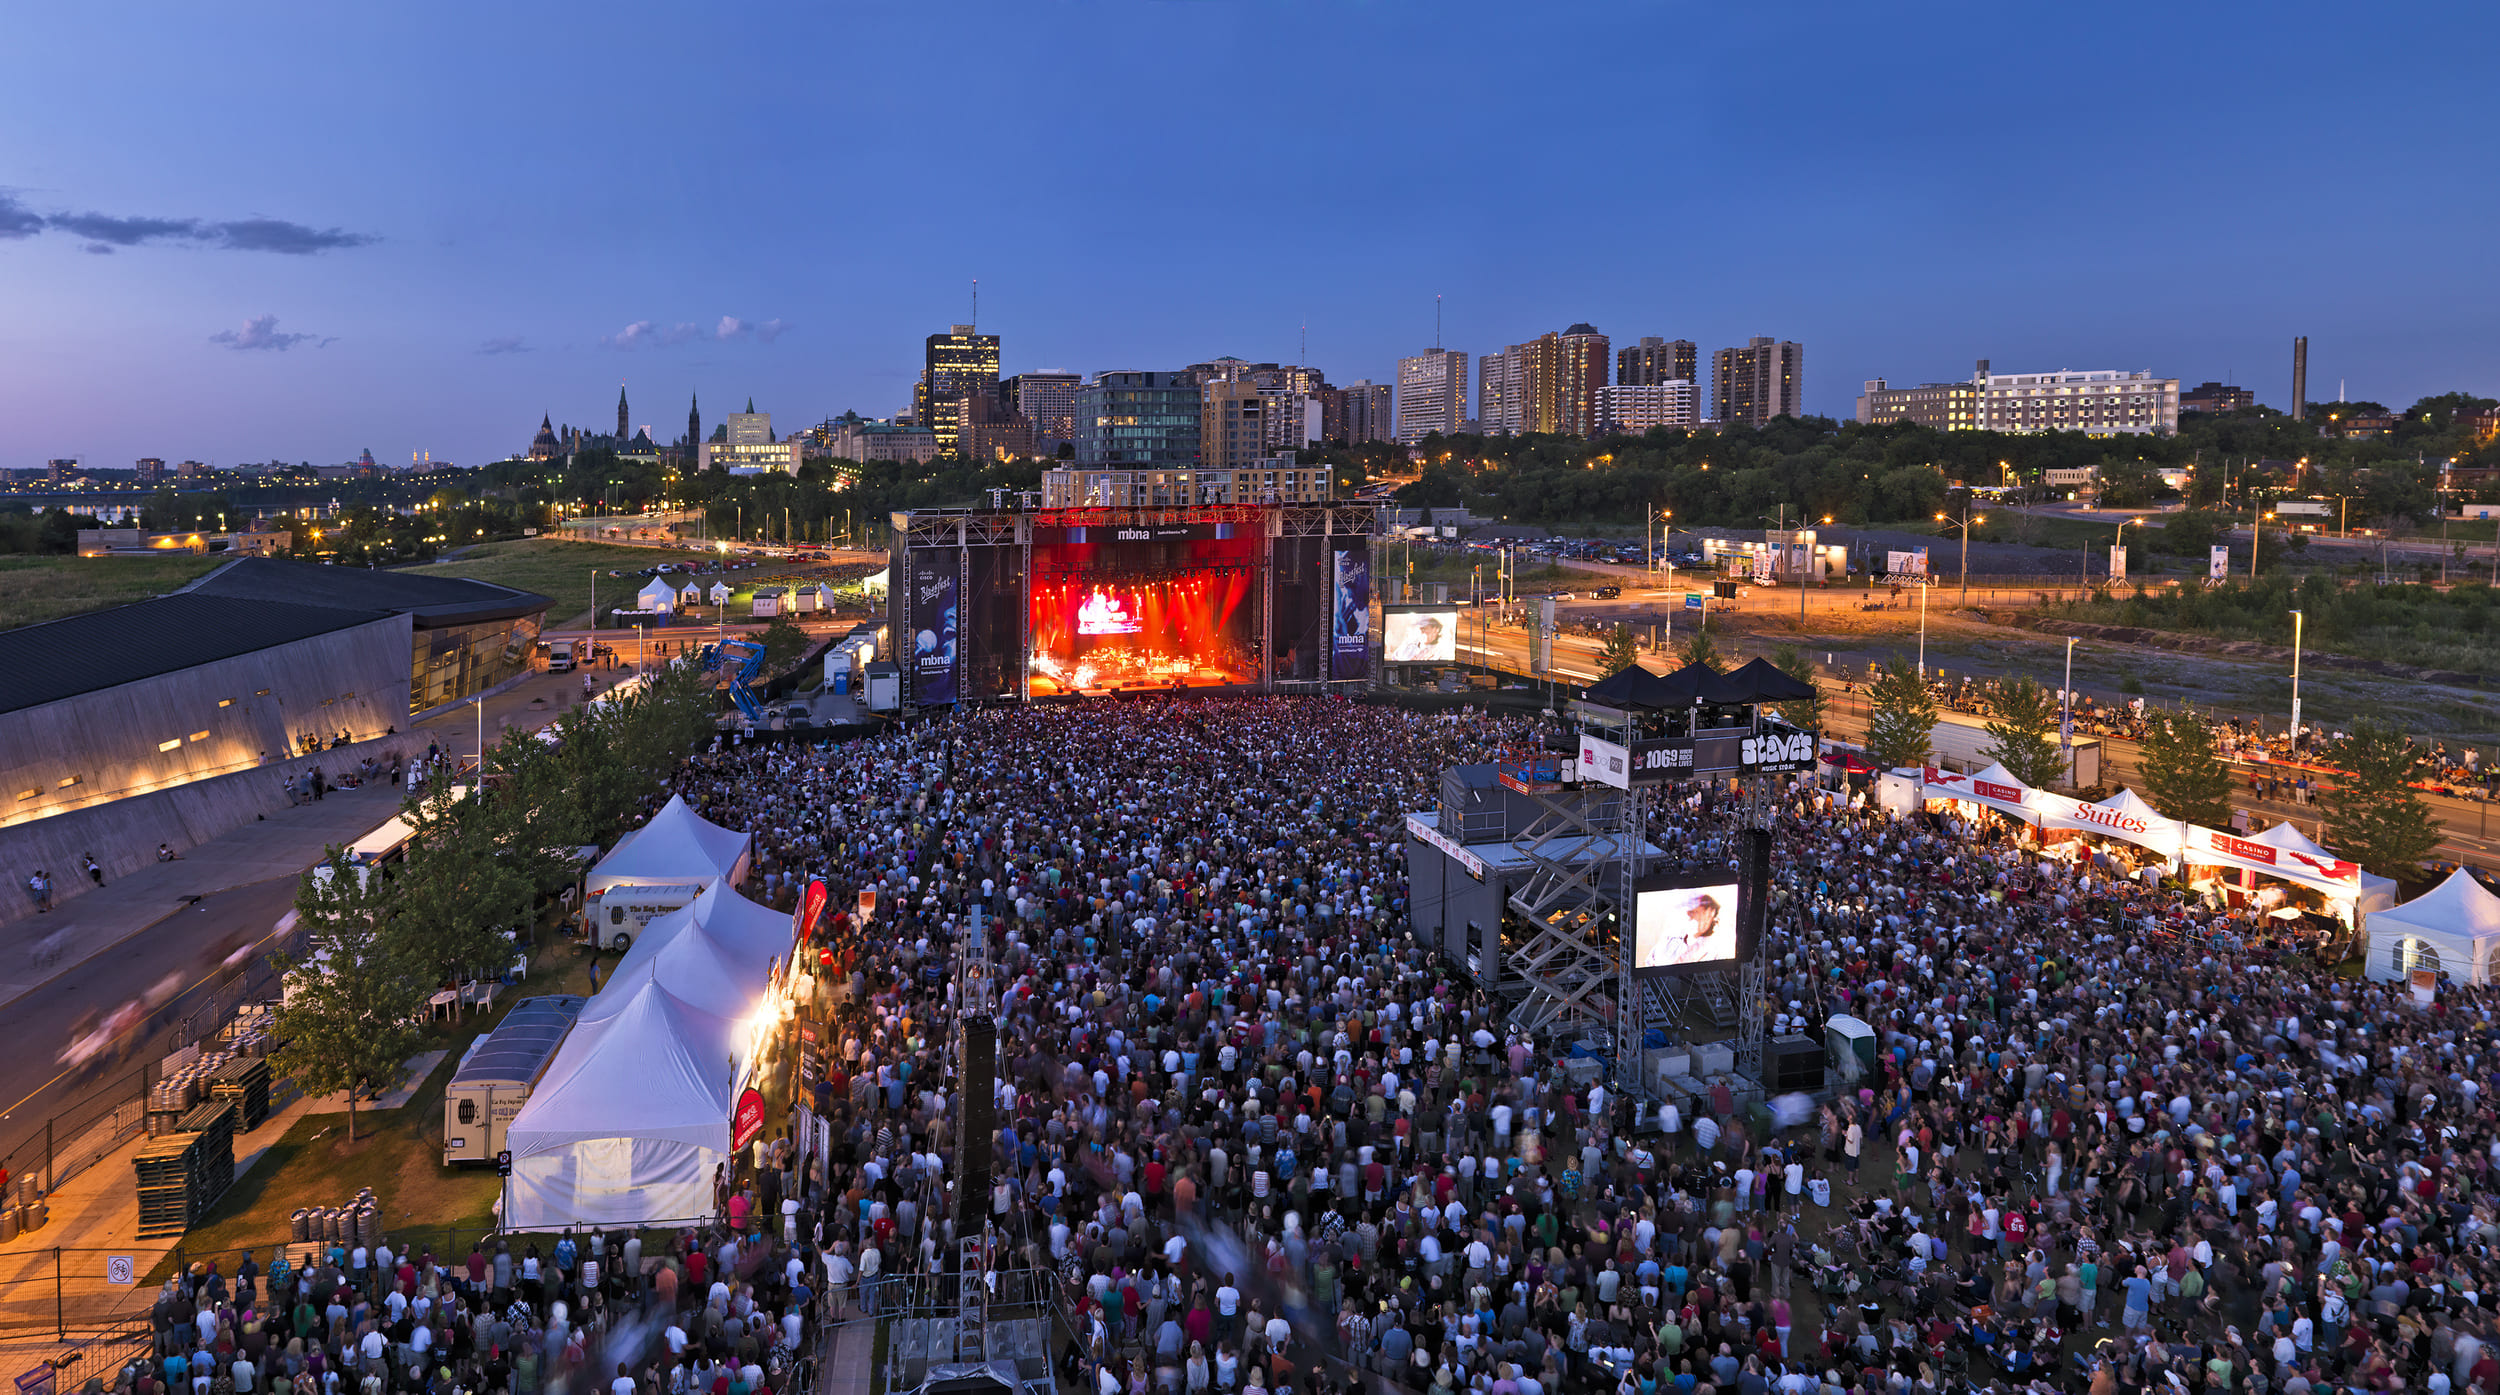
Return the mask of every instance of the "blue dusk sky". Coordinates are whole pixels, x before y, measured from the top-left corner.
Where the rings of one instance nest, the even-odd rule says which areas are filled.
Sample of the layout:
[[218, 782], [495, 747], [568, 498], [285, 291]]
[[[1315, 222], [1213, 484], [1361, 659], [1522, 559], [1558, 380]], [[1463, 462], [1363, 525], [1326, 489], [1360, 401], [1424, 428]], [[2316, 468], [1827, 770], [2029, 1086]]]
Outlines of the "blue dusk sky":
[[707, 425], [751, 397], [785, 429], [849, 409], [885, 416], [905, 406], [924, 335], [971, 317], [1003, 339], [1004, 370], [1169, 368], [1221, 355], [1314, 362], [1338, 381], [1394, 379], [1396, 359], [1432, 344], [1438, 293], [1447, 344], [1473, 354], [1586, 320], [1623, 343], [1654, 334], [1715, 348], [1765, 334], [1806, 344], [1808, 410], [1845, 416], [1863, 378], [1958, 378], [1985, 356], [2001, 371], [2109, 367], [2238, 382], [2283, 405], [2292, 335], [2311, 336], [2311, 394], [2405, 402], [2443, 390], [2500, 395], [2500, 187], [2488, 176], [2499, 112], [2486, 62], [2500, 27], [2494, 5], [1701, 5], [1023, 0], [1010, 4], [12, 6], [0, 125], [0, 466], [190, 458], [485, 462], [524, 447], [542, 415], [606, 430], [623, 382], [638, 424], [672, 440], [699, 390]]

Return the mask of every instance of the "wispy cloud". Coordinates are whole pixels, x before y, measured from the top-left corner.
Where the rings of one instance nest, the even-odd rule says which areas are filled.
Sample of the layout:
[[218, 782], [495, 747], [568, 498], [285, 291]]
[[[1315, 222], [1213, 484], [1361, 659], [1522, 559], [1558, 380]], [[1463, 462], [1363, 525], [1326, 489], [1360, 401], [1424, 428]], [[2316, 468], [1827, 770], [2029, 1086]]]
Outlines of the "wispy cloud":
[[631, 349], [647, 344], [669, 347], [698, 342], [722, 343], [748, 339], [771, 343], [792, 328], [787, 321], [777, 318], [755, 323], [733, 315], [723, 315], [710, 326], [690, 321], [663, 325], [651, 320], [638, 320], [600, 341], [612, 348]]
[[518, 336], [497, 336], [484, 340], [476, 352], [483, 355], [496, 355], [531, 352], [533, 350]]
[[348, 232], [339, 228], [319, 229], [285, 220], [256, 217], [210, 225], [225, 248], [241, 251], [255, 251], [294, 255], [308, 255], [328, 250], [361, 247], [379, 241], [375, 235]]
[[42, 231], [47, 224], [43, 216], [29, 209], [12, 193], [0, 190], [0, 239], [16, 240], [30, 237]]
[[38, 213], [15, 194], [0, 190], [0, 239], [25, 239], [49, 229], [80, 239], [91, 254], [153, 244], [169, 244], [206, 249], [300, 255], [364, 246], [380, 240], [375, 236], [334, 227], [325, 229], [263, 215], [225, 222], [192, 217], [125, 216], [92, 211]]
[[286, 350], [306, 342], [314, 342], [316, 347], [324, 347], [336, 341], [336, 336], [320, 336], [309, 333], [282, 332], [278, 328], [278, 317], [272, 314], [253, 317], [241, 330], [222, 331], [209, 337], [209, 341], [234, 350]]

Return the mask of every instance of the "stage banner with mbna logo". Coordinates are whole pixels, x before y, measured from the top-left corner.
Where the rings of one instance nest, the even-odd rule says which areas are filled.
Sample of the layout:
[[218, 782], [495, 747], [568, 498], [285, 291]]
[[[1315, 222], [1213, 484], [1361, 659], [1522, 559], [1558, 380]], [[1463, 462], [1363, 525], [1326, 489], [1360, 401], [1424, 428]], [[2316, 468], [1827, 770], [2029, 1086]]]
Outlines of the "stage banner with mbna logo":
[[958, 701], [957, 665], [959, 650], [959, 582], [957, 553], [950, 549], [912, 549], [909, 562], [912, 636], [909, 662], [913, 686], [912, 701], [919, 706], [948, 706]]
[[1331, 652], [1330, 675], [1332, 679], [1362, 679], [1370, 677], [1369, 636], [1371, 589], [1368, 549], [1359, 548], [1333, 552], [1334, 566], [1331, 613]]

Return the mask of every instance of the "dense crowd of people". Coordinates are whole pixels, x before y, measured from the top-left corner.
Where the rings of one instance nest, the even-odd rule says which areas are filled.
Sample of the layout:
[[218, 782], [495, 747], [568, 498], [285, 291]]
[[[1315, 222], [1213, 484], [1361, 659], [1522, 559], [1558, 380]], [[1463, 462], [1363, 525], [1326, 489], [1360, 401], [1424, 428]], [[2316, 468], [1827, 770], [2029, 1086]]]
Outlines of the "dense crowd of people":
[[[2500, 1392], [2491, 1202], [2500, 1133], [2479, 1095], [2499, 1049], [2485, 996], [2444, 987], [2435, 1005], [2330, 971], [2274, 919], [2093, 866], [2046, 861], [1991, 815], [1890, 817], [1862, 799], [1796, 784], [1778, 796], [1766, 951], [1775, 1028], [1813, 1032], [1841, 1013], [1872, 1027], [1873, 1068], [1803, 1111], [1722, 1079], [1656, 1099], [1509, 1029], [1504, 1008], [1408, 925], [1403, 815], [1435, 806], [1442, 769], [1533, 741], [1531, 720], [1306, 698], [1148, 697], [980, 712], [850, 743], [732, 745], [688, 762], [676, 786], [707, 817], [756, 835], [754, 895], [786, 907], [811, 876], [832, 888], [804, 1018], [824, 1043], [803, 1120], [722, 1187], [716, 1233], [680, 1237], [663, 1258], [610, 1249], [589, 1297], [581, 1254], [506, 1283], [502, 1259], [323, 1266], [336, 1302], [264, 1308], [254, 1379], [339, 1381], [522, 1392], [595, 1377], [621, 1395], [780, 1388], [818, 1323], [952, 1308], [955, 1023], [970, 994], [1000, 1024], [988, 1262], [1042, 1276], [1062, 1389], [1089, 1395], [1337, 1395], [1363, 1388], [1447, 1395], [1909, 1395], [1953, 1389]], [[253, 1308], [212, 1278], [167, 1294], [162, 1379], [225, 1379]], [[1653, 837], [1687, 866], [1728, 863], [1742, 803], [1698, 784], [1658, 802]], [[956, 949], [977, 932], [990, 976], [968, 980]]]

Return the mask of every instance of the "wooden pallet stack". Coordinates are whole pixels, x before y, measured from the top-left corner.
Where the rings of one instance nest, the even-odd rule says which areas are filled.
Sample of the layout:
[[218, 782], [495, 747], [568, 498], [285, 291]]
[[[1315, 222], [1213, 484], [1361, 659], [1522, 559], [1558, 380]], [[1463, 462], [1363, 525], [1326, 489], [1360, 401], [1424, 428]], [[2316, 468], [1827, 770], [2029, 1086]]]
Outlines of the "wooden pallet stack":
[[198, 1221], [232, 1183], [234, 1177], [233, 1138], [237, 1105], [232, 1100], [218, 1100], [192, 1109], [177, 1120], [174, 1131], [158, 1135], [142, 1145], [134, 1160], [139, 1204], [139, 1237], [160, 1238], [181, 1234]]
[[269, 1116], [272, 1074], [266, 1058], [237, 1057], [223, 1064], [210, 1077], [208, 1087], [210, 1100], [233, 1102], [239, 1114], [238, 1129], [248, 1131], [258, 1127]]

